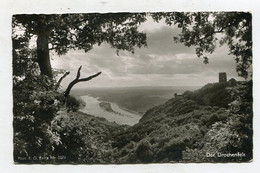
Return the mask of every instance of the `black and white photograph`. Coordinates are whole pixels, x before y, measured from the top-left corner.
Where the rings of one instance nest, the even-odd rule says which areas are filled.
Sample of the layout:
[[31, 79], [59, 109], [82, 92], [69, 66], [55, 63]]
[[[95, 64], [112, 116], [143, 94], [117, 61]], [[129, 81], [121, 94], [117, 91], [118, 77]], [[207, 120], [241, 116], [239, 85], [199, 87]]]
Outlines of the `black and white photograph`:
[[74, 13], [54, 14], [13, 14], [12, 19], [12, 57], [13, 131], [13, 163], [18, 164], [133, 164], [170, 163], [247, 163], [253, 161], [253, 104], [252, 87], [253, 83], [252, 22], [252, 13], [248, 11], [234, 11], [230, 12], [218, 11], [180, 12], [176, 11], [168, 12], [154, 12]]

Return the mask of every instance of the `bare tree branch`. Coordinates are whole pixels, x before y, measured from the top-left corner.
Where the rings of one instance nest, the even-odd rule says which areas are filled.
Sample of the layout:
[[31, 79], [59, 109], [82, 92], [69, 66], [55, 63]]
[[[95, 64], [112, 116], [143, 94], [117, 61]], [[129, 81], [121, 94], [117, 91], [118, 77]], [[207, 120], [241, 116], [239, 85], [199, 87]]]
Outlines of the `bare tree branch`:
[[76, 79], [79, 79], [80, 75], [80, 71], [82, 67], [82, 65], [81, 65], [78, 70], [77, 73]]
[[95, 77], [96, 77], [102, 73], [100, 72], [99, 72], [95, 74], [86, 78], [79, 79], [78, 82], [88, 81]]
[[80, 66], [78, 70], [76, 78], [69, 84], [65, 92], [64, 91], [64, 96], [67, 97], [69, 96], [71, 90], [74, 85], [80, 82], [88, 81], [100, 75], [102, 73], [100, 72], [99, 72], [86, 78], [81, 78], [80, 80], [80, 73], [82, 66]]
[[70, 74], [70, 72], [68, 70], [58, 81], [55, 87], [56, 91], [59, 87], [61, 82], [66, 76]]

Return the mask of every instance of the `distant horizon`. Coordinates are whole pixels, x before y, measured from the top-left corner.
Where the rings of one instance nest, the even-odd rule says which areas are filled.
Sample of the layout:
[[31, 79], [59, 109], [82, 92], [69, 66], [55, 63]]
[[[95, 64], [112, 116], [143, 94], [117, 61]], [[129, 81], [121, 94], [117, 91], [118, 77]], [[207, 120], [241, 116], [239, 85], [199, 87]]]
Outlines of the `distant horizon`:
[[[212, 84], [217, 83], [219, 82], [217, 81], [213, 82], [209, 82], [205, 84], [199, 85], [133, 85], [117, 86], [91, 86], [81, 87], [77, 87], [77, 85], [72, 89], [78, 89], [76, 90], [81, 89], [108, 89], [112, 88], [110, 89], [117, 88], [143, 88], [147, 87], [152, 88], [157, 88], [161, 87], [165, 88], [178, 87], [202, 87], [208, 84]], [[64, 87], [60, 90], [66, 90], [66, 87]], [[235, 80], [240, 81], [245, 81], [243, 80], [239, 80], [235, 79]], [[228, 81], [232, 78], [228, 78], [227, 81]], [[86, 85], [88, 84], [86, 83], [85, 83]]]
[[79, 88], [75, 87], [75, 89], [79, 89], [92, 88], [137, 88], [148, 87], [152, 88], [153, 86], [154, 88], [161, 87], [166, 87], [164, 88], [171, 87], [201, 87], [205, 85], [171, 85], [173, 86], [169, 85], [166, 86], [162, 85], [140, 85], [132, 86], [128, 85], [130, 86], [106, 86], [108, 87], [104, 86], [100, 86], [102, 87], [97, 86], [89, 87], [81, 87]]
[[[117, 86], [113, 87], [107, 86], [109, 87], [90, 87], [80, 88], [76, 88], [76, 87], [72, 89], [72, 92], [77, 90], [79, 91], [80, 90], [107, 90], [112, 89], [110, 90], [117, 89], [179, 89], [177, 90], [182, 89], [188, 89], [193, 88], [198, 89], [204, 86], [204, 85], [202, 86]], [[64, 91], [67, 90], [65, 89], [67, 88], [64, 88], [60, 90]]]

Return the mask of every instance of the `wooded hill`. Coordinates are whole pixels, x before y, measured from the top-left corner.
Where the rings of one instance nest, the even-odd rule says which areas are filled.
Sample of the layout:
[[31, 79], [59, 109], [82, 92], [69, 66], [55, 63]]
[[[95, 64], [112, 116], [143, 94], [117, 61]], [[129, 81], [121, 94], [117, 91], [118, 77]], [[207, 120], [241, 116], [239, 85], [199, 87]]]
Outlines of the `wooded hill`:
[[[124, 126], [110, 123], [103, 119], [77, 112], [58, 111], [56, 116], [53, 118], [49, 132], [48, 139], [52, 145], [41, 147], [46, 149], [37, 152], [47, 156], [51, 156], [56, 159], [42, 160], [28, 160], [22, 161], [17, 158], [25, 155], [21, 147], [17, 146], [15, 154], [15, 161], [19, 163], [63, 163], [92, 164], [103, 163], [107, 164], [116, 163], [156, 163], [179, 162], [242, 162], [252, 160], [252, 82], [239, 82], [234, 85], [230, 85], [230, 83], [218, 84], [220, 83], [209, 84], [193, 92], [187, 91], [180, 97], [172, 98], [165, 103], [148, 110], [143, 116], [139, 123], [133, 126]], [[214, 153], [235, 154], [238, 153], [246, 154], [241, 157], [207, 157], [206, 153]], [[66, 159], [62, 160], [57, 159], [61, 155], [66, 156]], [[26, 152], [32, 152], [27, 148]], [[232, 105], [228, 103], [237, 104]]]
[[[228, 83], [222, 83], [208, 84], [200, 89], [193, 92], [186, 91], [182, 97], [172, 98], [164, 104], [153, 108], [147, 111], [142, 118], [139, 123], [134, 126], [129, 128], [120, 134], [115, 135], [113, 146], [118, 148], [118, 162], [124, 163], [177, 162], [218, 162], [247, 161], [252, 159], [252, 106], [251, 83], [239, 82], [233, 86]], [[206, 157], [208, 153], [218, 154], [219, 153], [229, 153], [233, 154], [238, 152], [245, 153], [245, 157]], [[228, 104], [232, 102], [237, 104], [235, 105]]]

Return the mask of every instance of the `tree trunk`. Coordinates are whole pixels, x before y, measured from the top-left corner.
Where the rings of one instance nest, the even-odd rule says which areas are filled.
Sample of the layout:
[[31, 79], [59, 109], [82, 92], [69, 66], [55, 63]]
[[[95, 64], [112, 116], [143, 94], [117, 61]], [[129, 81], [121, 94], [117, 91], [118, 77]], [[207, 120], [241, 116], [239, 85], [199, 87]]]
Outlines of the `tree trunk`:
[[52, 78], [53, 77], [52, 70], [51, 66], [49, 53], [48, 40], [48, 35], [43, 34], [39, 34], [37, 40], [37, 56], [38, 62], [40, 69], [42, 75], [47, 75], [47, 76]]

